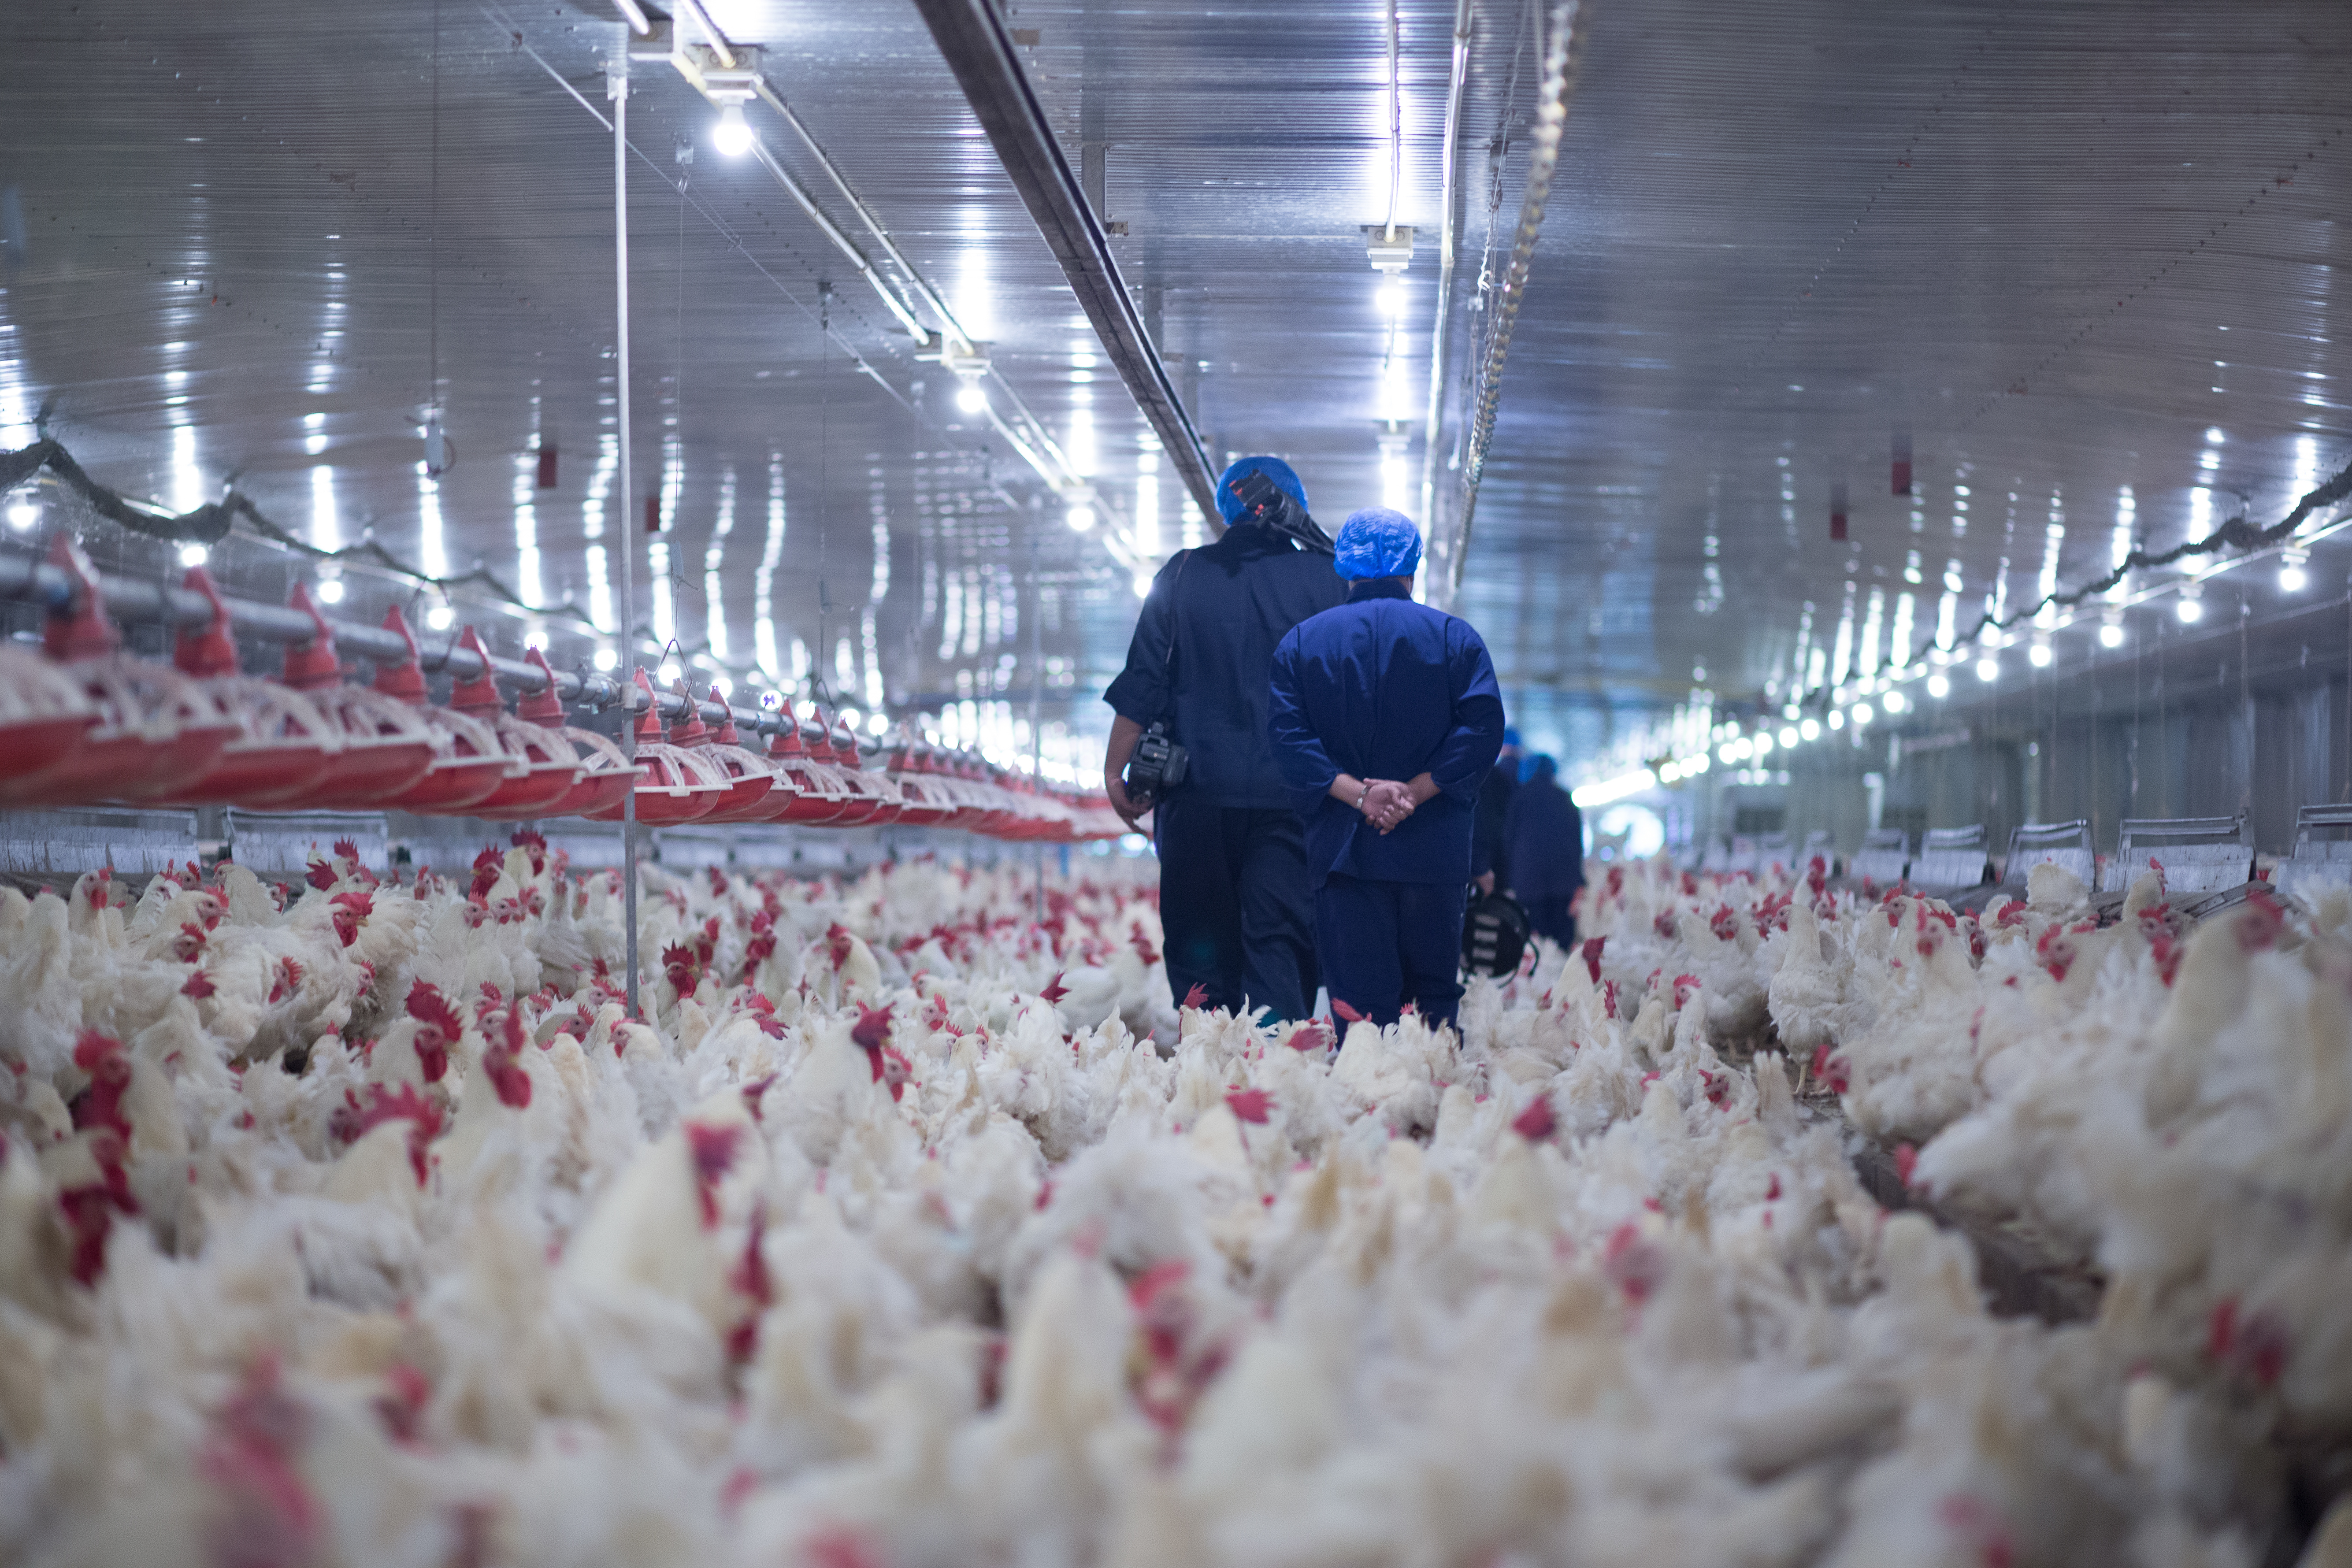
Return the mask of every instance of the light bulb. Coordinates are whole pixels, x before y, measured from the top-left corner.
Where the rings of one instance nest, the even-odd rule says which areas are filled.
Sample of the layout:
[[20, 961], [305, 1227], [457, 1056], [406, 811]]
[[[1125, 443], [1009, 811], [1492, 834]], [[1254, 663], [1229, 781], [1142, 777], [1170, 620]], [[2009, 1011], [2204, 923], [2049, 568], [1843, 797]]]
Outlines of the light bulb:
[[204, 565], [209, 560], [209, 551], [203, 543], [190, 542], [182, 545], [178, 552], [179, 563], [184, 567], [193, 568]]
[[2036, 668], [2047, 668], [2052, 662], [2052, 650], [2048, 645], [2037, 643], [2029, 648], [2029, 661]]
[[2193, 624], [2201, 617], [2201, 605], [2197, 599], [2183, 597], [2177, 602], [2176, 612], [2178, 617], [2183, 624]]
[[2102, 626], [2098, 636], [2102, 645], [2109, 648], [2120, 647], [2125, 640], [2125, 631], [2120, 624], [2109, 623]]
[[663, 685], [674, 684], [680, 677], [679, 667], [674, 662], [666, 661], [660, 666], [657, 678]]
[[1948, 679], [1941, 674], [1930, 675], [1927, 684], [1929, 696], [1939, 700], [1948, 696], [1950, 688]]
[[1976, 666], [1976, 673], [1980, 681], [1990, 683], [1997, 680], [2000, 671], [2000, 668], [1998, 660], [1989, 656], [1979, 660]]
[[446, 630], [454, 623], [455, 613], [452, 607], [445, 604], [434, 606], [428, 611], [426, 618], [429, 627], [437, 630]]
[[1769, 732], [1764, 732], [1756, 736], [1752, 743], [1752, 754], [1759, 758], [1768, 755], [1774, 748], [1774, 738]]
[[1087, 531], [1095, 525], [1096, 518], [1092, 506], [1078, 503], [1068, 508], [1066, 520], [1071, 531], [1083, 533]]
[[28, 531], [39, 521], [40, 509], [37, 502], [27, 499], [14, 502], [8, 509], [8, 520], [12, 527], [20, 531]]
[[1853, 721], [1858, 726], [1864, 726], [1873, 721], [1876, 715], [1873, 706], [1868, 703], [1859, 703], [1853, 709]]
[[712, 132], [713, 146], [725, 156], [740, 157], [751, 149], [754, 137], [740, 101], [724, 104]]
[[319, 584], [317, 596], [320, 603], [331, 605], [340, 604], [344, 596], [344, 586], [339, 579], [325, 579]]
[[1136, 572], [1132, 579], [1133, 591], [1139, 598], [1148, 597], [1151, 588], [1153, 577], [1149, 570]]
[[988, 405], [985, 391], [975, 382], [965, 382], [957, 393], [956, 401], [958, 408], [967, 414], [978, 414], [985, 410]]
[[1789, 726], [1782, 729], [1780, 732], [1778, 738], [1780, 745], [1785, 749], [1792, 749], [1800, 741], [1800, 732], [1796, 727]]
[[1845, 724], [1845, 718], [1843, 712], [1832, 710], [1827, 716], [1827, 727], [1833, 731], [1842, 731]]
[[1809, 742], [1818, 740], [1822, 732], [1822, 727], [1819, 721], [1810, 717], [1803, 720], [1798, 727], [1801, 740]]
[[610, 671], [616, 668], [618, 661], [616, 653], [609, 647], [600, 647], [594, 651], [593, 661], [595, 668], [601, 671]]
[[867, 729], [870, 735], [878, 738], [884, 734], [887, 727], [887, 720], [884, 714], [877, 712], [868, 717]]
[[1901, 691], [1890, 689], [1885, 695], [1882, 705], [1888, 713], [1893, 714], [1904, 711], [1908, 703]]
[[1405, 289], [1400, 282], [1391, 281], [1381, 286], [1376, 292], [1376, 303], [1382, 312], [1389, 315], [1402, 314], [1405, 304]]
[[2299, 593], [2307, 585], [2308, 578], [2305, 569], [2307, 555], [2298, 551], [2290, 551], [2283, 553], [2278, 581], [2280, 590], [2288, 593]]

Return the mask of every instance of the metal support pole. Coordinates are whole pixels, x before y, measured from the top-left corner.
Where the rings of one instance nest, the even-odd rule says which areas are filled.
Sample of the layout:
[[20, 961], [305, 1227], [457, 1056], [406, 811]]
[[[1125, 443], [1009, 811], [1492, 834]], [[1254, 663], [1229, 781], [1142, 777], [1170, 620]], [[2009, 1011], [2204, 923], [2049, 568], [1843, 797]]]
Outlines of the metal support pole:
[[621, 650], [619, 667], [625, 714], [622, 743], [634, 784], [624, 799], [623, 828], [626, 1006], [631, 1018], [641, 1016], [638, 912], [637, 820], [634, 782], [636, 777], [636, 693], [635, 688], [634, 505], [635, 500], [632, 458], [629, 278], [627, 224], [627, 142], [625, 121], [628, 80], [625, 39], [624, 51], [613, 64], [608, 79], [608, 95], [613, 101], [616, 263], [616, 391], [620, 498], [617, 534], [621, 565]]
[[[1038, 580], [1039, 534], [1043, 521], [1040, 505], [1033, 499], [1029, 514], [1029, 579], [1032, 599], [1029, 608], [1032, 680], [1030, 713], [1032, 731], [1032, 781], [1042, 786], [1042, 703], [1044, 670], [1042, 658], [1042, 588]], [[1045, 917], [1044, 845], [1036, 844], [1034, 919], [1042, 926]]]

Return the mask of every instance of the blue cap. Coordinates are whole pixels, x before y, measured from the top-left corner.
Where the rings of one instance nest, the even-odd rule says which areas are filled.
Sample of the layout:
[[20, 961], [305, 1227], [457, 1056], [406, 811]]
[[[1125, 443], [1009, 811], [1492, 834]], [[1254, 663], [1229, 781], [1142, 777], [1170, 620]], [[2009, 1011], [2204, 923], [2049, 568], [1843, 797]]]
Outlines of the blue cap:
[[1394, 510], [1375, 507], [1360, 510], [1346, 518], [1336, 541], [1336, 569], [1340, 577], [1354, 580], [1412, 575], [1418, 569], [1423, 556], [1420, 532], [1411, 520]]
[[1232, 464], [1221, 474], [1217, 486], [1217, 502], [1220, 512], [1229, 527], [1242, 521], [1242, 502], [1231, 488], [1234, 481], [1253, 472], [1264, 472], [1304, 510], [1308, 504], [1302, 481], [1290, 466], [1275, 457], [1260, 455], [1242, 458]]

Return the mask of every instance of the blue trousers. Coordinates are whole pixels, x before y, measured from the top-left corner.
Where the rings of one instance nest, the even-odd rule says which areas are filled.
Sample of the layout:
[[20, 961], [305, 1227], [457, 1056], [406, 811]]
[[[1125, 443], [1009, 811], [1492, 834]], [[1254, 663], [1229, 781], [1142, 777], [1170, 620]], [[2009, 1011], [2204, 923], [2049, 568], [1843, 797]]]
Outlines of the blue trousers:
[[1341, 1001], [1383, 1026], [1397, 1022], [1404, 1004], [1411, 1002], [1432, 1026], [1454, 1023], [1463, 992], [1460, 963], [1465, 900], [1464, 887], [1455, 883], [1415, 883], [1361, 879], [1334, 873], [1316, 895], [1317, 947], [1324, 981], [1335, 1003]]
[[1311, 915], [1311, 894], [1302, 825], [1296, 811], [1228, 806], [1188, 797], [1181, 790], [1154, 810], [1167, 970], [1174, 999], [1181, 1005], [1196, 983], [1205, 990], [1205, 1005], [1211, 1008], [1267, 1007], [1276, 1021], [1305, 1021], [1318, 986]]

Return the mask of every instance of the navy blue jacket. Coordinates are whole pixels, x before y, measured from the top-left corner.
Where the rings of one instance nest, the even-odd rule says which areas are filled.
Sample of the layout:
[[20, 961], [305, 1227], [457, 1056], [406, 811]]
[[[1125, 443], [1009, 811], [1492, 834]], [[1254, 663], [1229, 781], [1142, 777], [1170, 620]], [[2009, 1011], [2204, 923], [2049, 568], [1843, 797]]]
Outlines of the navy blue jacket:
[[[1283, 639], [1273, 658], [1271, 737], [1291, 803], [1305, 819], [1309, 870], [1318, 889], [1334, 873], [1367, 879], [1422, 883], [1467, 883], [1471, 875], [1471, 841], [1476, 795], [1501, 746], [1506, 717], [1486, 647], [1468, 623], [1412, 601], [1402, 584], [1384, 579], [1358, 583], [1349, 603], [1307, 620]], [[1359, 778], [1408, 781], [1426, 771], [1441, 791], [1386, 837], [1326, 792], [1341, 771]]]
[[1549, 773], [1540, 772], [1516, 788], [1508, 808], [1505, 835], [1505, 862], [1508, 869], [1509, 889], [1523, 901], [1569, 898], [1584, 883], [1581, 815], [1570, 795]]
[[1188, 775], [1179, 793], [1213, 805], [1280, 809], [1290, 802], [1267, 740], [1268, 673], [1276, 644], [1296, 625], [1344, 601], [1346, 588], [1328, 556], [1306, 551], [1259, 523], [1243, 523], [1207, 546], [1178, 552], [1159, 573], [1139, 616], [1125, 669], [1108, 687], [1104, 699], [1119, 715], [1143, 726], [1169, 718], [1173, 737], [1190, 751]]

